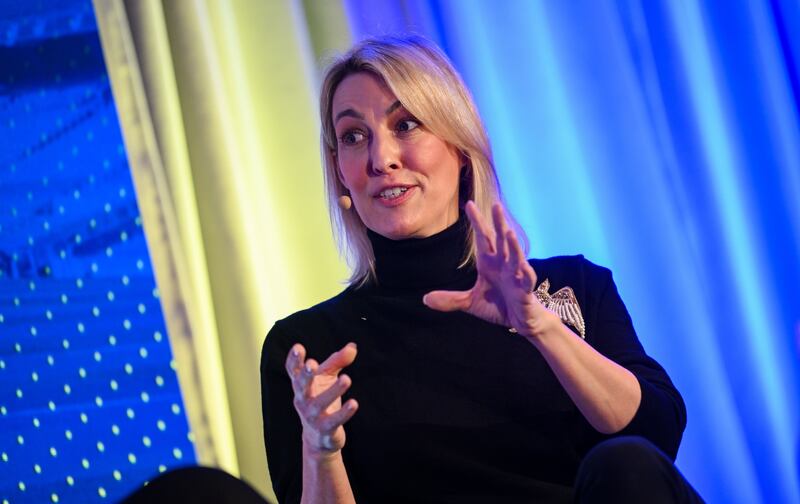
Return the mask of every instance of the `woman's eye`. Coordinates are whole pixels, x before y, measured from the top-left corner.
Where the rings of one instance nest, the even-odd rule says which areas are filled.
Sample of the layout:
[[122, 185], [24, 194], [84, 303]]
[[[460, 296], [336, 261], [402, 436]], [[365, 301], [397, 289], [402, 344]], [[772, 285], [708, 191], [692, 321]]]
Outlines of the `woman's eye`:
[[420, 124], [417, 120], [413, 119], [402, 119], [397, 125], [397, 130], [401, 132], [407, 132], [412, 130], [420, 126]]
[[355, 144], [361, 141], [365, 138], [364, 134], [358, 131], [347, 131], [340, 137], [340, 141], [344, 144], [349, 145]]

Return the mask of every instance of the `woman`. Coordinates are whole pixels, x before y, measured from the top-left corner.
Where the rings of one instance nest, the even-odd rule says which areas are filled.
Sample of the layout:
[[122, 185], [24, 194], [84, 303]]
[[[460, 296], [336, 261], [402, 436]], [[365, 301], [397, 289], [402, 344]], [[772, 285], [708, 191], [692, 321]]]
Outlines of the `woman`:
[[526, 261], [524, 236], [503, 209], [487, 136], [468, 91], [445, 55], [431, 43], [419, 37], [384, 37], [362, 41], [328, 68], [321, 91], [322, 146], [332, 219], [353, 270], [349, 287], [334, 298], [277, 322], [266, 338], [261, 363], [265, 438], [273, 485], [280, 502], [569, 502], [573, 500], [640, 499], [634, 492], [645, 489], [648, 502], [659, 502], [657, 496], [699, 499], [672, 465], [686, 421], [683, 401], [663, 369], [644, 353], [609, 272], [578, 256]]

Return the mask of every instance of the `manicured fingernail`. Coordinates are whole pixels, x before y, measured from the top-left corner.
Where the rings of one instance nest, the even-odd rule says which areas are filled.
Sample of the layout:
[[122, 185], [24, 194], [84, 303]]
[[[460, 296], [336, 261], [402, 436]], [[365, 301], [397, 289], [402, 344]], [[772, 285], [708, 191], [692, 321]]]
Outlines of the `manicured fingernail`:
[[353, 349], [357, 349], [357, 344], [355, 342], [351, 342], [347, 344], [347, 346], [353, 348]]
[[298, 346], [294, 346], [292, 349], [292, 355], [296, 357], [300, 355], [299, 347]]

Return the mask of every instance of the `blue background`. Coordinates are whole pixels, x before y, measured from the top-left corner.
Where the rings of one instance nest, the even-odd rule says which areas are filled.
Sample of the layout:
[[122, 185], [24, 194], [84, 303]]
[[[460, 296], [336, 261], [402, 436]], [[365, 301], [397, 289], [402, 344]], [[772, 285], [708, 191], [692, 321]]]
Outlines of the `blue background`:
[[3, 504], [25, 502], [113, 502], [166, 469], [195, 462], [195, 458], [132, 183], [90, 0], [49, 2], [0, 2], [0, 498]]

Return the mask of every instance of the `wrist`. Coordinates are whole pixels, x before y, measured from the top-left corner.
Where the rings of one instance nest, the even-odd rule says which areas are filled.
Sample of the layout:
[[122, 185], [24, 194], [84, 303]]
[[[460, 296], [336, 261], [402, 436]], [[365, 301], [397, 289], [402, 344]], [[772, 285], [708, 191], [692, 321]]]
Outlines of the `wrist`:
[[303, 443], [303, 455], [306, 460], [320, 466], [335, 462], [341, 459], [341, 449], [336, 449], [332, 450], [328, 449], [320, 448], [314, 443], [309, 442], [304, 436]]
[[562, 333], [563, 324], [558, 316], [548, 310], [543, 310], [543, 313], [536, 317], [526, 321], [517, 332], [538, 346], [556, 337], [560, 337]]

